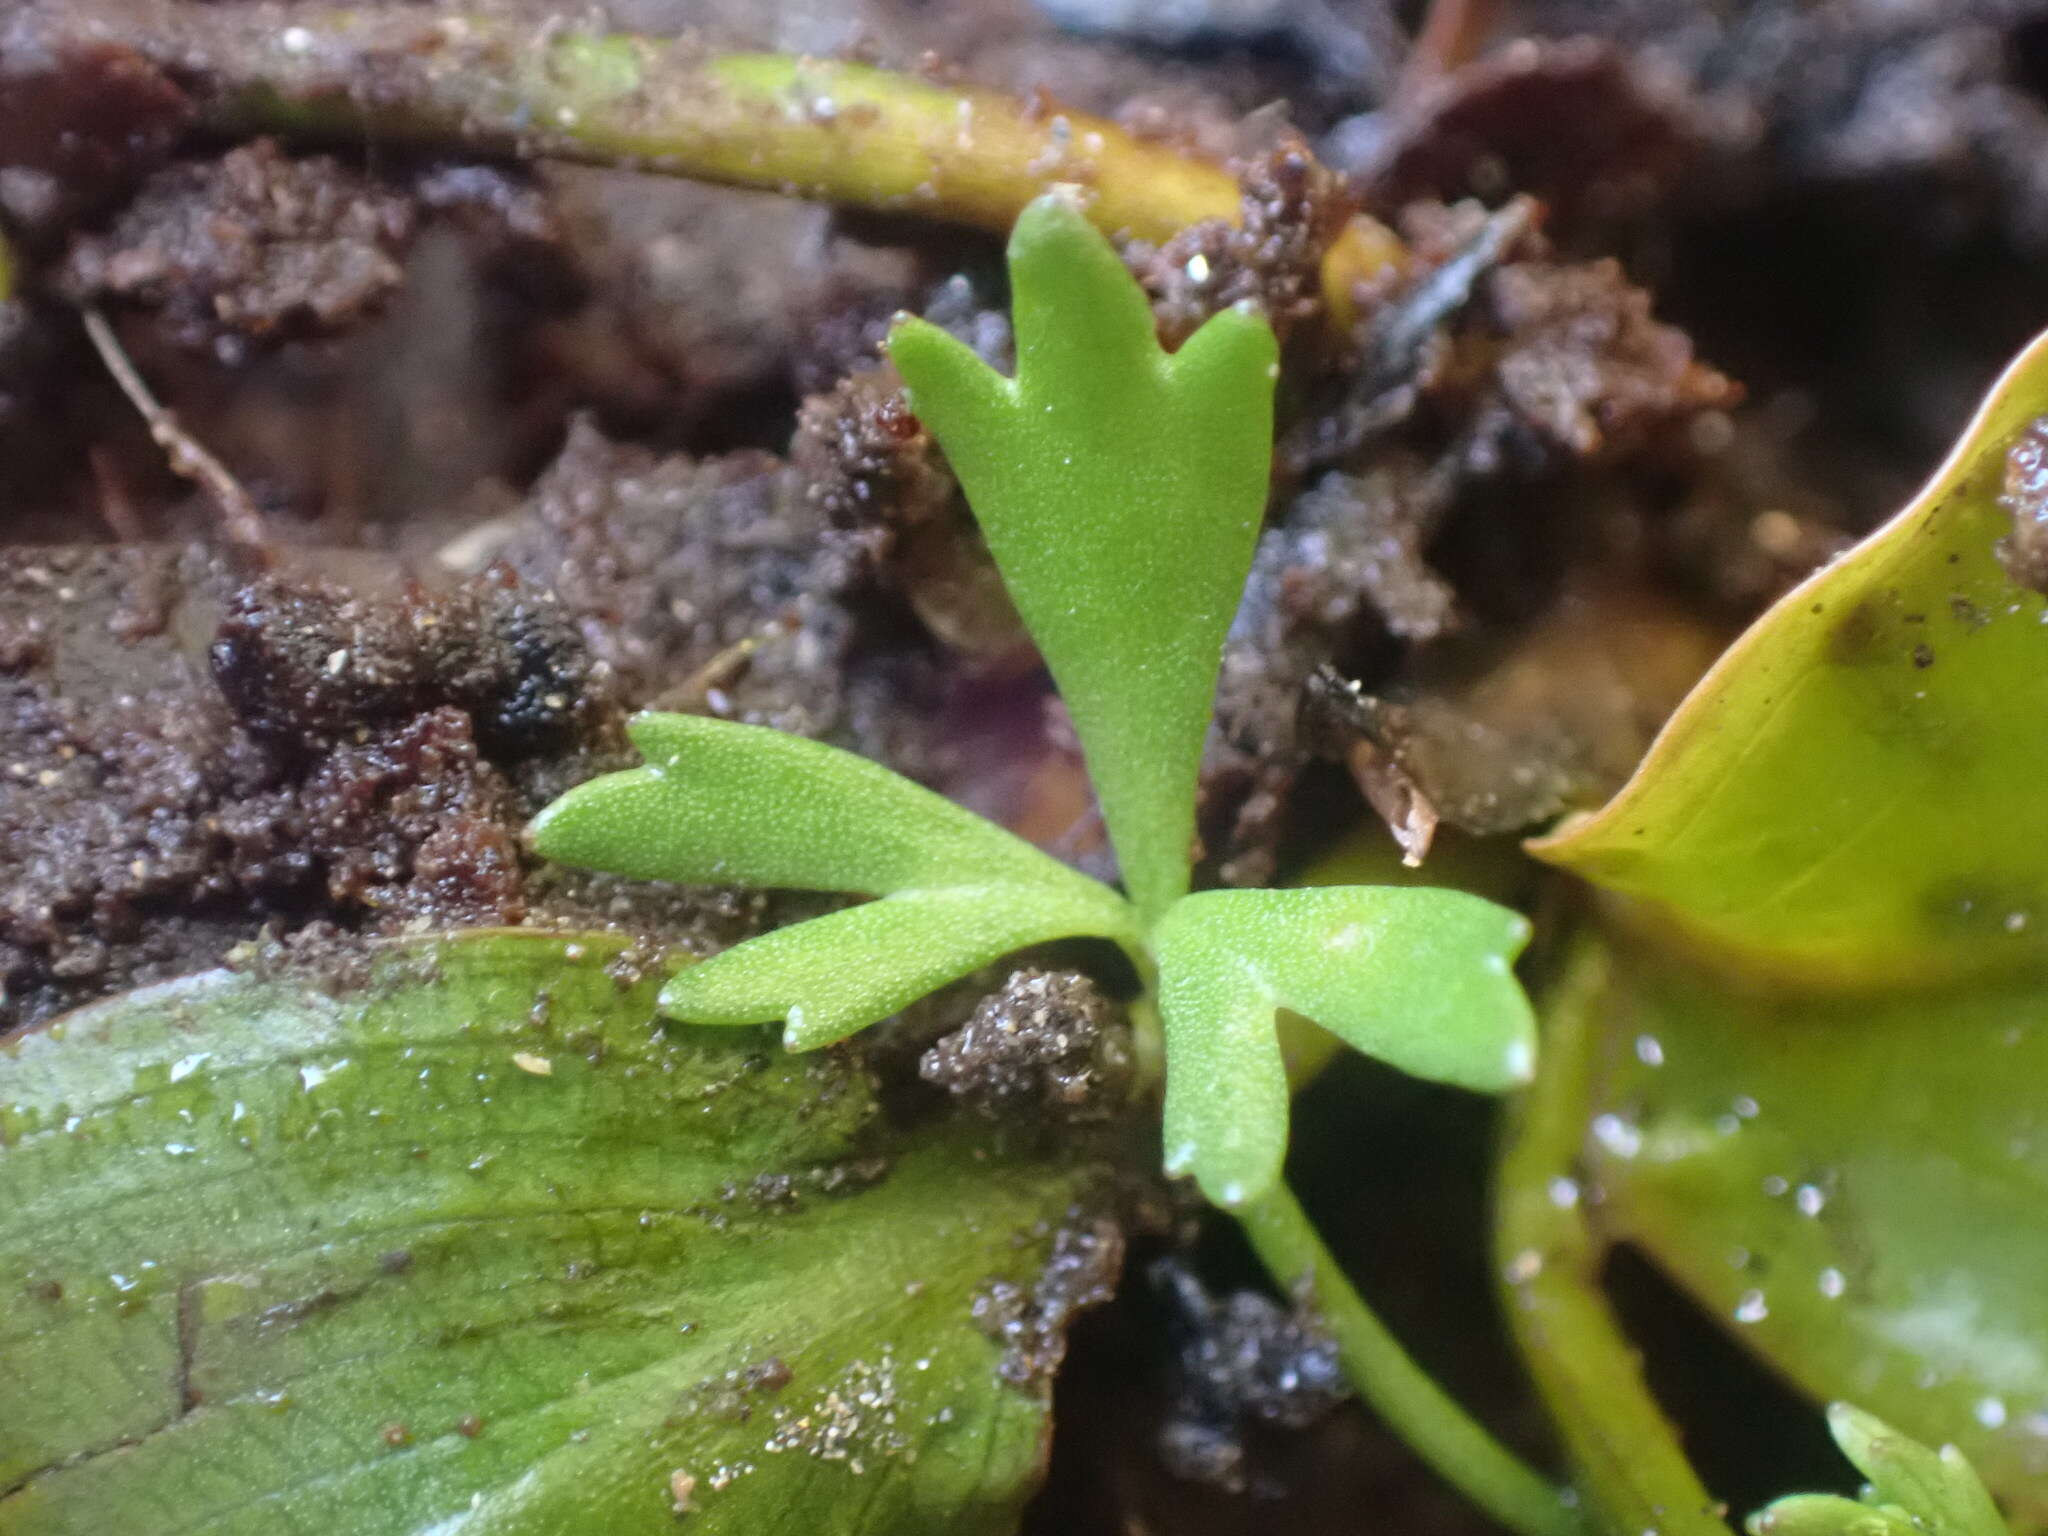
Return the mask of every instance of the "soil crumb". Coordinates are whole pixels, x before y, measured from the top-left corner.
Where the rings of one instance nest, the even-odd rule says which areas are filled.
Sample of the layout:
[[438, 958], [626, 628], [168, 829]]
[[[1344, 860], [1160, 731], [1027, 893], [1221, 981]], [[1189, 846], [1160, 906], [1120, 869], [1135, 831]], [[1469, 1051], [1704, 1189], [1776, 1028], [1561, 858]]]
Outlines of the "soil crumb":
[[1006, 1345], [998, 1370], [1004, 1380], [1020, 1388], [1047, 1390], [1066, 1355], [1068, 1327], [1079, 1313], [1113, 1299], [1126, 1248], [1121, 1227], [1104, 1217], [1064, 1225], [1055, 1236], [1052, 1253], [1039, 1277], [1028, 1288], [1008, 1281], [993, 1281], [977, 1295], [972, 1305], [972, 1320], [986, 1335]]
[[1087, 977], [1077, 973], [1026, 969], [1013, 972], [999, 991], [983, 998], [967, 1022], [923, 1053], [919, 1075], [990, 1117], [1047, 1112], [1061, 1118], [1098, 1118], [1118, 1108], [1131, 1071], [1129, 1031], [1120, 1011]]
[[67, 293], [81, 303], [116, 299], [156, 310], [164, 333], [183, 346], [209, 349], [224, 332], [256, 337], [333, 333], [346, 327], [392, 293], [403, 281], [402, 254], [416, 226], [412, 201], [325, 155], [293, 159], [267, 138], [235, 148], [219, 159], [176, 163], [151, 174], [105, 232], [78, 237], [57, 278]]
[[527, 819], [569, 784], [626, 761], [617, 738], [618, 708], [603, 669], [547, 597], [499, 569], [437, 592], [406, 581], [392, 563], [358, 556], [351, 571], [288, 568], [245, 582], [219, 558], [157, 546], [23, 550], [0, 582], [0, 906], [0, 1033], [129, 986], [207, 968], [265, 932], [327, 951], [359, 936], [478, 924], [559, 921], [657, 931], [668, 941], [712, 948], [744, 935], [760, 920], [758, 900], [637, 887], [536, 867], [520, 841]]
[[1182, 1261], [1169, 1257], [1155, 1262], [1147, 1273], [1154, 1287], [1168, 1300], [1176, 1353], [1178, 1390], [1171, 1415], [1161, 1428], [1158, 1443], [1163, 1461], [1179, 1477], [1241, 1493], [1253, 1485], [1242, 1430], [1249, 1421], [1295, 1431], [1309, 1427], [1350, 1397], [1334, 1339], [1311, 1313], [1283, 1307], [1260, 1292], [1238, 1291], [1219, 1301]]

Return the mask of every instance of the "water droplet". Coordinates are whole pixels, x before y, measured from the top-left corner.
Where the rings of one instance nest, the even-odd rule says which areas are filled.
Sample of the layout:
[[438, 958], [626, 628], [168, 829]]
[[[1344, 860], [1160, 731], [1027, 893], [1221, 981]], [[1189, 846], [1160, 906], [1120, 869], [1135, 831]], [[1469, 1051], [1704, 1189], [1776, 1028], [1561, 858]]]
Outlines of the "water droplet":
[[1504, 1055], [1504, 1068], [1510, 1080], [1517, 1083], [1527, 1083], [1533, 1079], [1535, 1066], [1534, 1049], [1529, 1041], [1519, 1039], [1510, 1043]]
[[1597, 1117], [1592, 1123], [1591, 1129], [1593, 1136], [1603, 1148], [1623, 1159], [1633, 1159], [1642, 1147], [1642, 1133], [1638, 1127], [1616, 1114], [1606, 1113]]
[[1794, 1197], [1796, 1207], [1801, 1214], [1810, 1218], [1817, 1217], [1825, 1207], [1827, 1200], [1827, 1195], [1819, 1186], [1809, 1183], [1799, 1185]]
[[182, 1057], [171, 1065], [168, 1079], [174, 1083], [182, 1081], [189, 1076], [211, 1056], [212, 1052], [195, 1052]]
[[1663, 1065], [1665, 1058], [1661, 1044], [1654, 1036], [1642, 1035], [1635, 1039], [1635, 1053], [1638, 1059], [1643, 1065], [1654, 1068]]
[[1547, 1190], [1549, 1199], [1554, 1206], [1560, 1209], [1571, 1209], [1579, 1203], [1581, 1190], [1577, 1181], [1562, 1175], [1551, 1178]]
[[2007, 1420], [2007, 1406], [2002, 1398], [1995, 1396], [1986, 1396], [1978, 1401], [1973, 1410], [1974, 1416], [1981, 1425], [1988, 1429], [1997, 1429], [2003, 1427]]
[[1746, 1120], [1756, 1118], [1760, 1111], [1760, 1106], [1754, 1098], [1746, 1094], [1736, 1096], [1731, 1102], [1731, 1108], [1738, 1117]]
[[1846, 1281], [1841, 1271], [1833, 1267], [1827, 1267], [1820, 1271], [1817, 1281], [1818, 1288], [1822, 1296], [1828, 1299], [1838, 1299], [1845, 1293]]
[[309, 1092], [319, 1087], [337, 1073], [351, 1064], [346, 1057], [324, 1066], [311, 1064], [302, 1065], [299, 1072], [303, 1090]]
[[1736, 1322], [1744, 1324], [1754, 1324], [1764, 1320], [1770, 1315], [1767, 1302], [1762, 1290], [1751, 1289], [1742, 1294], [1732, 1314]]
[[1773, 1174], [1765, 1177], [1761, 1182], [1762, 1191], [1767, 1197], [1778, 1198], [1786, 1194], [1790, 1188], [1789, 1180], [1780, 1175]]

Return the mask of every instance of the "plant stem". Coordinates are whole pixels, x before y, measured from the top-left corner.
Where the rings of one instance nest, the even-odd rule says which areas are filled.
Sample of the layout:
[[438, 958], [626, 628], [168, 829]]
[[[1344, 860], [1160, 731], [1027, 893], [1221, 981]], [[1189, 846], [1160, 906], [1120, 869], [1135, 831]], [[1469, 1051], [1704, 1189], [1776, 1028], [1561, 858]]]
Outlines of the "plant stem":
[[1559, 1181], [1572, 1179], [1588, 1121], [1595, 1035], [1591, 1015], [1608, 989], [1608, 965], [1604, 951], [1589, 941], [1574, 958], [1549, 998], [1540, 1079], [1518, 1105], [1502, 1167], [1496, 1243], [1507, 1279], [1509, 1315], [1524, 1356], [1602, 1525], [1621, 1532], [1657, 1531], [1662, 1536], [1730, 1536], [1719, 1506], [1702, 1486], [1643, 1378], [1640, 1362], [1607, 1303], [1598, 1278], [1605, 1245], [1588, 1226], [1582, 1201], [1558, 1198]]
[[1584, 1527], [1561, 1491], [1508, 1452], [1459, 1406], [1408, 1355], [1346, 1279], [1290, 1191], [1282, 1184], [1269, 1196], [1237, 1214], [1247, 1235], [1274, 1282], [1291, 1291], [1305, 1282], [1318, 1312], [1334, 1334], [1346, 1372], [1362, 1399], [1437, 1472], [1498, 1521], [1524, 1536], [1584, 1536]]
[[[714, 54], [695, 43], [411, 4], [367, 8], [282, 7], [253, 20], [246, 9], [159, 0], [73, 0], [37, 17], [22, 51], [57, 57], [75, 49], [130, 48], [172, 76], [210, 130], [617, 165], [940, 219], [1006, 233], [1023, 207], [1054, 182], [1080, 182], [1093, 193], [1089, 216], [1105, 231], [1159, 243], [1198, 220], [1241, 218], [1240, 188], [1231, 170], [1042, 98], [1025, 99], [842, 62], [766, 54]], [[1353, 284], [1406, 257], [1401, 241], [1378, 221], [1360, 215], [1329, 246], [1321, 280], [1336, 324], [1349, 325]]]

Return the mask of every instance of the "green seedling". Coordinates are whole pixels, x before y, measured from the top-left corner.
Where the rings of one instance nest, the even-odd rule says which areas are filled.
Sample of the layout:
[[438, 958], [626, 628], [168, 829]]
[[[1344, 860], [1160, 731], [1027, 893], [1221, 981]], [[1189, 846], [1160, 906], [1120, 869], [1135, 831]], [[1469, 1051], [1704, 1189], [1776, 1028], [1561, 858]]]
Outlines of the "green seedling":
[[1936, 1451], [1897, 1432], [1874, 1417], [1846, 1403], [1830, 1406], [1828, 1423], [1839, 1448], [1869, 1481], [1858, 1500], [1814, 1493], [1780, 1498], [1747, 1522], [1752, 1536], [2007, 1536], [2007, 1528], [1989, 1494], [1967, 1459], [1952, 1445]]
[[1160, 348], [1144, 294], [1071, 197], [1049, 194], [1025, 210], [1009, 247], [1019, 371], [1006, 379], [949, 335], [918, 319], [900, 320], [889, 341], [915, 410], [943, 445], [1076, 725], [1128, 895], [1072, 871], [998, 828], [854, 754], [758, 728], [703, 718], [645, 714], [631, 728], [648, 765], [576, 788], [535, 822], [536, 847], [550, 859], [642, 878], [858, 893], [878, 899], [751, 940], [677, 975], [660, 998], [666, 1016], [700, 1025], [783, 1021], [791, 1050], [829, 1045], [1005, 953], [1050, 939], [1088, 935], [1116, 941], [1134, 960], [1165, 1023], [1167, 1164], [1225, 1207], [1244, 1207], [1274, 1187], [1286, 1143], [1287, 1091], [1274, 1017], [1282, 1006], [1303, 1013], [1356, 1047], [1417, 1075], [1489, 1092], [1527, 1080], [1533, 1065], [1533, 1020], [1509, 967], [1529, 931], [1522, 917], [1460, 892], [1399, 887], [1188, 893], [1197, 775], [1224, 639], [1248, 570], [1267, 495], [1277, 352], [1271, 329], [1246, 307], [1219, 312], [1174, 354]]
[[1120, 868], [1123, 892], [1070, 870], [1009, 833], [853, 754], [759, 728], [702, 718], [644, 714], [630, 728], [647, 764], [573, 789], [536, 819], [533, 839], [544, 857], [635, 877], [853, 893], [873, 900], [755, 938], [677, 974], [659, 996], [663, 1014], [688, 1024], [782, 1024], [788, 1049], [824, 1047], [1020, 947], [1065, 937], [1107, 938], [1129, 955], [1141, 984], [1132, 1015], [1148, 1045], [1163, 1036], [1165, 1165], [1234, 1212], [1280, 1285], [1307, 1288], [1325, 1309], [1356, 1387], [1437, 1469], [1526, 1536], [1568, 1536], [1578, 1521], [1553, 1488], [1498, 1447], [1409, 1360], [1351, 1290], [1278, 1180], [1288, 1137], [1288, 1085], [1276, 1026], [1281, 1008], [1304, 1015], [1358, 1049], [1415, 1075], [1489, 1092], [1527, 1081], [1534, 1067], [1534, 1019], [1511, 968], [1530, 931], [1522, 917], [1464, 892], [1418, 888], [1189, 891], [1198, 773], [1225, 637], [1247, 577], [1268, 493], [1278, 346], [1267, 323], [1247, 307], [1219, 312], [1171, 355], [1160, 348], [1147, 298], [1072, 196], [1054, 192], [1025, 208], [1009, 245], [1018, 375], [1004, 378], [950, 335], [918, 319], [899, 320], [888, 345], [916, 412], [947, 452], [1004, 580], [1071, 713]]

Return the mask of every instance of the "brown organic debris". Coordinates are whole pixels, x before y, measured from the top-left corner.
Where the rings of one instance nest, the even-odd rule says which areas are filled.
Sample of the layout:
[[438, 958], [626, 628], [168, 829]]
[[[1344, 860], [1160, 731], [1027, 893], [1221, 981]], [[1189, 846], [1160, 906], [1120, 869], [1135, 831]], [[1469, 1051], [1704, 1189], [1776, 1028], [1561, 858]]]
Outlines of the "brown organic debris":
[[1131, 1063], [1128, 1028], [1117, 1009], [1088, 978], [1078, 973], [1025, 969], [1012, 972], [999, 992], [983, 997], [966, 1023], [925, 1051], [918, 1067], [922, 1078], [991, 1117], [1007, 1113], [1047, 1113], [1060, 1118], [1102, 1117], [1115, 1111], [1129, 1082]]
[[120, 301], [158, 311], [163, 332], [185, 347], [209, 348], [223, 332], [254, 338], [333, 332], [346, 326], [395, 290], [403, 278], [400, 258], [416, 224], [411, 201], [325, 155], [294, 159], [267, 138], [236, 148], [218, 160], [177, 163], [152, 174], [105, 232], [78, 238], [59, 273], [59, 283], [78, 302]]

